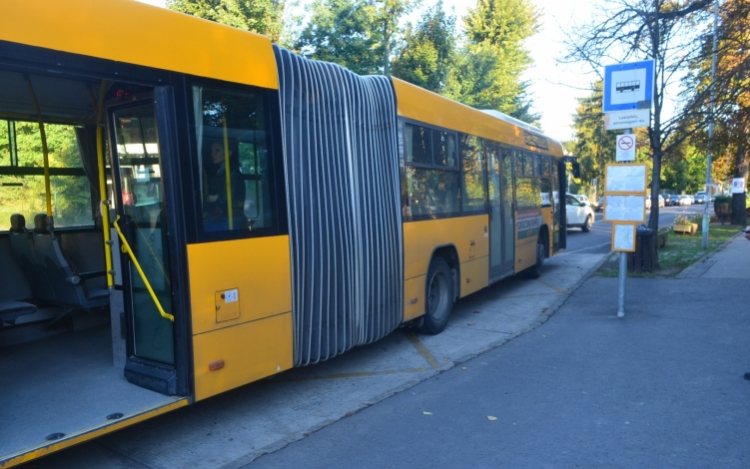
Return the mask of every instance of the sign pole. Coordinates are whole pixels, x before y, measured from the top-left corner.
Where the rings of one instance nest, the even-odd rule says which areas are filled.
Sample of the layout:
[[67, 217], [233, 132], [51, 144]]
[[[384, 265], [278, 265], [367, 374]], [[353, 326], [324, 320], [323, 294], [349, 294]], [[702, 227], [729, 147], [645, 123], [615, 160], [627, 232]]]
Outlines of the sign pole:
[[[618, 280], [619, 280], [618, 303], [617, 317], [622, 319], [625, 315], [626, 280], [627, 274], [627, 256], [626, 252], [620, 252], [619, 267], [619, 275]], [[632, 129], [624, 129], [623, 134], [628, 135], [632, 133]]]
[[706, 178], [706, 188], [707, 196], [705, 204], [702, 225], [702, 248], [708, 249], [709, 221], [709, 215], [711, 195], [710, 185], [711, 181], [712, 147], [714, 128], [714, 109], [715, 93], [714, 84], [717, 56], [717, 34], [718, 12], [719, 7], [718, 0], [716, 0], [715, 5], [713, 29], [712, 66], [711, 72], [710, 95], [709, 127]]

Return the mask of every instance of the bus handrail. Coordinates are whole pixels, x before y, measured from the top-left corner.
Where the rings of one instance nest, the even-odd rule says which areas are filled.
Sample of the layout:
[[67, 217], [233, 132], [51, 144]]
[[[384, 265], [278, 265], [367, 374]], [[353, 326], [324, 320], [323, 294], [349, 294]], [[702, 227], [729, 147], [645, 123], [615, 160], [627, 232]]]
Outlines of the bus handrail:
[[136, 269], [145, 285], [161, 316], [174, 322], [174, 315], [165, 312], [161, 304], [140, 265], [127, 240], [121, 230], [118, 224], [120, 217], [118, 214], [113, 224], [122, 243], [122, 246], [130, 257]]

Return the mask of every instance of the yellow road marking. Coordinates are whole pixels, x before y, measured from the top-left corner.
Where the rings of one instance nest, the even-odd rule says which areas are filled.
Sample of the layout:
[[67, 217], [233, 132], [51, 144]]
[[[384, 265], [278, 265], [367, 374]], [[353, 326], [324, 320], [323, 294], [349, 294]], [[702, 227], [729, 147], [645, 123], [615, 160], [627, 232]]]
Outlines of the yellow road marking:
[[414, 334], [409, 332], [405, 332], [404, 335], [408, 341], [412, 344], [420, 355], [431, 365], [433, 369], [438, 369], [440, 366], [430, 351], [419, 340]]
[[539, 279], [535, 279], [538, 280], [536, 281], [544, 285], [553, 289], [558, 293], [563, 293], [567, 292], [565, 290], [555, 286], [547, 283]]

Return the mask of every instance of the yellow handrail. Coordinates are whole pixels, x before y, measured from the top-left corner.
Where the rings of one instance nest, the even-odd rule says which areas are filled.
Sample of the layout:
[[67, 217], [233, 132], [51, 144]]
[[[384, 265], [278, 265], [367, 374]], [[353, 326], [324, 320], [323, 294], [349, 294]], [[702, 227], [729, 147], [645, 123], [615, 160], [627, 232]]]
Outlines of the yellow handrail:
[[228, 224], [229, 230], [233, 230], [233, 209], [231, 180], [230, 167], [230, 154], [227, 123], [226, 117], [222, 118], [223, 126], [223, 136], [225, 180], [227, 204]]
[[50, 179], [49, 156], [46, 135], [42, 113], [29, 76], [24, 74], [24, 78], [28, 89], [37, 115], [43, 153], [43, 160], [45, 184], [46, 208], [46, 213], [48, 217], [52, 217], [51, 196]]
[[118, 224], [120, 218], [118, 214], [113, 224], [118, 234], [123, 246], [130, 257], [135, 267], [153, 300], [161, 316], [174, 322], [174, 315], [165, 312], [163, 308], [140, 265], [128, 242], [127, 241]]
[[106, 89], [106, 80], [103, 80], [101, 84], [97, 109], [96, 141], [99, 175], [100, 205], [101, 212], [105, 254], [105, 258], [107, 277], [107, 286], [111, 289], [114, 285], [110, 232], [109, 227], [109, 205], [107, 199], [107, 188], [106, 184], [103, 133], [103, 123], [104, 97]]

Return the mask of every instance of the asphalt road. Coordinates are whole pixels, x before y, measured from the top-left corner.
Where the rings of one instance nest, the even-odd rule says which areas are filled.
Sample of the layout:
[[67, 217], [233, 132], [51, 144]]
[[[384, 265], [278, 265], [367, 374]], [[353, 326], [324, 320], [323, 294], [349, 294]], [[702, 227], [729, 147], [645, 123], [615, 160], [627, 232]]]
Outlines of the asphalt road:
[[742, 378], [750, 355], [750, 319], [744, 295], [722, 298], [720, 309], [706, 291], [743, 291], [747, 279], [702, 279], [703, 288], [695, 288], [695, 279], [630, 279], [633, 290], [626, 319], [619, 320], [613, 315], [618, 279], [591, 277], [546, 323], [521, 337], [319, 431], [276, 452], [265, 455], [245, 467], [249, 469], [314, 467], [327, 468], [600, 468], [746, 468], [750, 462], [750, 383]]
[[[602, 220], [603, 212], [596, 212], [596, 221], [591, 231], [586, 234], [578, 228], [569, 229], [567, 233], [567, 247], [566, 252], [570, 253], [575, 252], [583, 252], [593, 254], [603, 254], [611, 251], [611, 224]], [[671, 226], [676, 216], [680, 214], [691, 214], [702, 213], [704, 205], [692, 205], [690, 206], [684, 206], [662, 207], [659, 211], [659, 227], [664, 227]], [[651, 215], [649, 210], [646, 215]]]

